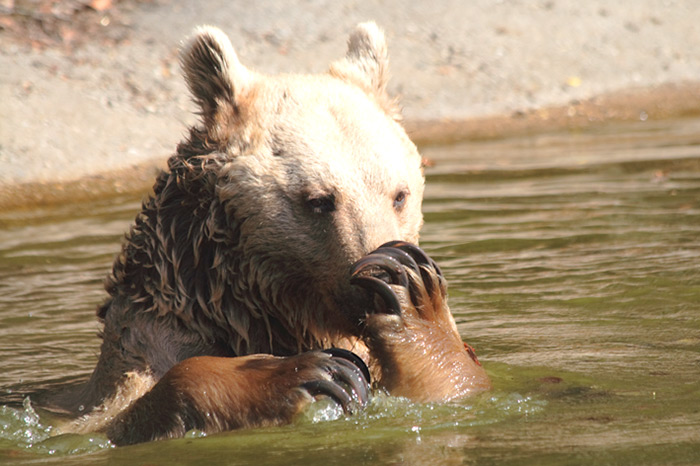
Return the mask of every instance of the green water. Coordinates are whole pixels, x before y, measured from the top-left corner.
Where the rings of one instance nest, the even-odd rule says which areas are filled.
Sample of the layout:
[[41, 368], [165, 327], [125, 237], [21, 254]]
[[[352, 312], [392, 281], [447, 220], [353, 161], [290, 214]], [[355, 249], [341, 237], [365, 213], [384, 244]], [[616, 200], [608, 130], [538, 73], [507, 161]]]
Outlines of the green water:
[[[122, 464], [699, 464], [700, 455], [700, 120], [683, 121], [618, 125], [590, 132], [553, 134], [422, 149], [436, 164], [428, 170], [422, 246], [439, 262], [449, 281], [450, 303], [464, 339], [473, 345], [495, 384], [493, 392], [458, 404], [416, 405], [400, 399], [377, 398], [362, 415], [317, 422], [327, 411], [319, 405], [294, 425], [111, 449], [102, 436], [51, 436], [51, 418], [35, 413], [30, 405], [0, 407], [0, 463]], [[101, 283], [139, 205], [138, 198], [119, 198], [47, 209], [0, 214], [0, 390], [5, 396], [23, 386], [86, 377], [96, 361], [98, 345], [94, 308], [104, 298]]]

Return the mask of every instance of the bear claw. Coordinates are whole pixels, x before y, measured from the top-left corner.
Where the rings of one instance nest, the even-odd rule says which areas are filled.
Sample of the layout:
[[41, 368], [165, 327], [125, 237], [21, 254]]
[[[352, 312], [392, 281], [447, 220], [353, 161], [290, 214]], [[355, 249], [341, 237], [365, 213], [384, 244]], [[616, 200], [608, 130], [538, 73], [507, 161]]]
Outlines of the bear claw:
[[369, 384], [371, 380], [369, 369], [363, 360], [356, 354], [351, 351], [345, 349], [332, 347], [334, 348], [324, 349], [323, 352], [328, 354], [333, 357], [338, 358], [338, 361], [345, 360], [354, 365], [355, 369], [359, 369], [367, 384]]
[[439, 282], [444, 285], [444, 277], [440, 268], [436, 262], [431, 258], [421, 249], [416, 245], [403, 241], [391, 241], [379, 247], [381, 248], [397, 248], [412, 257], [419, 266], [418, 271], [424, 283], [426, 289], [431, 290], [433, 287], [433, 279], [429, 272], [429, 268], [434, 270]]
[[326, 368], [331, 377], [331, 381], [323, 379], [308, 381], [301, 385], [312, 397], [324, 395], [329, 397], [338, 403], [346, 414], [353, 414], [358, 406], [362, 408], [366, 406], [369, 400], [369, 391], [370, 379], [369, 370], [361, 358], [350, 351], [338, 348], [331, 348], [323, 351], [330, 355], [330, 362]]
[[342, 406], [344, 412], [348, 414], [352, 411], [351, 406], [353, 401], [351, 395], [343, 388], [333, 381], [325, 380], [314, 380], [302, 384], [302, 387], [313, 397], [321, 395], [327, 395]]
[[351, 284], [359, 286], [367, 290], [375, 293], [382, 298], [385, 305], [385, 313], [400, 316], [402, 313], [399, 299], [395, 292], [391, 288], [388, 283], [378, 278], [371, 276], [355, 276], [350, 279]]
[[[380, 254], [384, 251], [376, 250], [363, 258], [356, 262], [351, 271], [352, 276], [369, 276], [368, 269], [375, 267], [386, 273], [389, 279], [386, 283], [393, 283], [404, 287], [408, 287], [409, 281], [405, 271], [404, 271], [402, 262], [388, 253], [386, 254]], [[368, 272], [363, 275], [363, 272]]]
[[[396, 285], [405, 288], [409, 291], [411, 301], [415, 303], [419, 295], [418, 287], [422, 287], [430, 292], [434, 289], [434, 281], [436, 275], [440, 285], [444, 285], [444, 279], [438, 265], [417, 246], [404, 241], [391, 241], [384, 244], [355, 263], [351, 271], [351, 283], [374, 293], [381, 297], [385, 305], [385, 313], [397, 315], [402, 315], [400, 301], [396, 293], [389, 285]], [[412, 279], [407, 269], [413, 271], [416, 278]]]
[[379, 247], [379, 249], [386, 248], [397, 248], [405, 252], [409, 255], [420, 265], [430, 267], [434, 269], [439, 277], [444, 278], [441, 270], [437, 263], [424, 252], [424, 251], [414, 244], [403, 241], [390, 241]]
[[381, 246], [370, 254], [384, 254], [389, 256], [395, 259], [401, 263], [401, 265], [408, 267], [416, 273], [420, 273], [420, 269], [418, 264], [412, 255], [402, 249], [396, 248], [398, 247], [387, 246], [388, 242], [387, 244]]

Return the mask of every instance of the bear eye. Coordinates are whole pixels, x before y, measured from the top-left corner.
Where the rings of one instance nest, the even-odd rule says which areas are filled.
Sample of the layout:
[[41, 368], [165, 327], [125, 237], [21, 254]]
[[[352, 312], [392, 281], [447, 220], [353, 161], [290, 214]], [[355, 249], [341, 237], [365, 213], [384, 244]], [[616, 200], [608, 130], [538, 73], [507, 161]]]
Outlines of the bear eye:
[[314, 197], [307, 199], [307, 205], [310, 207], [311, 211], [317, 214], [322, 214], [329, 213], [335, 211], [335, 197], [332, 195], [327, 195], [323, 196]]
[[394, 209], [398, 210], [402, 209], [405, 203], [408, 194], [407, 190], [400, 190], [396, 195], [393, 201], [393, 205]]

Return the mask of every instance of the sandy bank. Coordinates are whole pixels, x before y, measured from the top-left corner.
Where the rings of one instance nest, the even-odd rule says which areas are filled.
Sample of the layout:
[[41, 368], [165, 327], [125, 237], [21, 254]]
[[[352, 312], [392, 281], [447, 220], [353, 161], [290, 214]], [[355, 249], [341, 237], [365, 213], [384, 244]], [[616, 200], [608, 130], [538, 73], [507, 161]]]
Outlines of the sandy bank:
[[[247, 2], [164, 0], [153, 3], [125, 2], [68, 24], [74, 31], [54, 43], [36, 45], [10, 28], [0, 30], [0, 165], [0, 209], [149, 189], [155, 168], [164, 162], [195, 117], [177, 66], [177, 43], [198, 23], [216, 24], [228, 32], [244, 64], [264, 72], [320, 72], [344, 51], [347, 34], [357, 22], [373, 19], [386, 29], [392, 62], [392, 92], [401, 95], [407, 126], [417, 142], [457, 140], [594, 125], [617, 120], [648, 120], [697, 114], [700, 110], [700, 49], [688, 45], [700, 42], [700, 29], [696, 26], [700, 5], [692, 0], [667, 1], [573, 2], [476, 0], [472, 2], [443, 1], [426, 4], [394, 0], [370, 2], [272, 1]], [[80, 27], [80, 21], [99, 21], [99, 26]]]

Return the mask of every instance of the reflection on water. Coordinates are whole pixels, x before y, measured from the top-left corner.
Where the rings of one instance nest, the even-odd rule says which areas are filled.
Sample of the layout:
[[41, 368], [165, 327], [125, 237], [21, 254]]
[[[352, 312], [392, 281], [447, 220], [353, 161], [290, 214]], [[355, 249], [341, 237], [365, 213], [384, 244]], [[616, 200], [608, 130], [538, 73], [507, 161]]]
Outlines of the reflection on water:
[[[322, 412], [311, 413], [294, 426], [223, 434], [195, 441], [191, 438], [169, 442], [167, 451], [153, 444], [111, 450], [100, 436], [50, 436], [51, 419], [37, 416], [29, 404], [0, 407], [0, 461], [110, 462], [194, 462], [345, 464], [360, 462], [424, 464], [429, 462], [555, 464], [574, 459], [580, 462], [670, 463], [700, 460], [700, 120], [614, 126], [594, 133], [553, 134], [424, 149], [422, 153], [436, 162], [427, 172], [426, 220], [421, 243], [439, 262], [449, 281], [450, 301], [463, 337], [474, 346], [494, 381], [494, 392], [457, 405], [416, 405], [403, 400], [378, 397], [362, 415], [317, 423], [312, 420], [328, 417]], [[138, 206], [138, 199], [123, 198], [42, 210], [0, 214], [0, 389], [5, 397], [24, 385], [85, 377], [95, 364], [98, 347], [94, 309], [104, 296], [100, 285]]]

